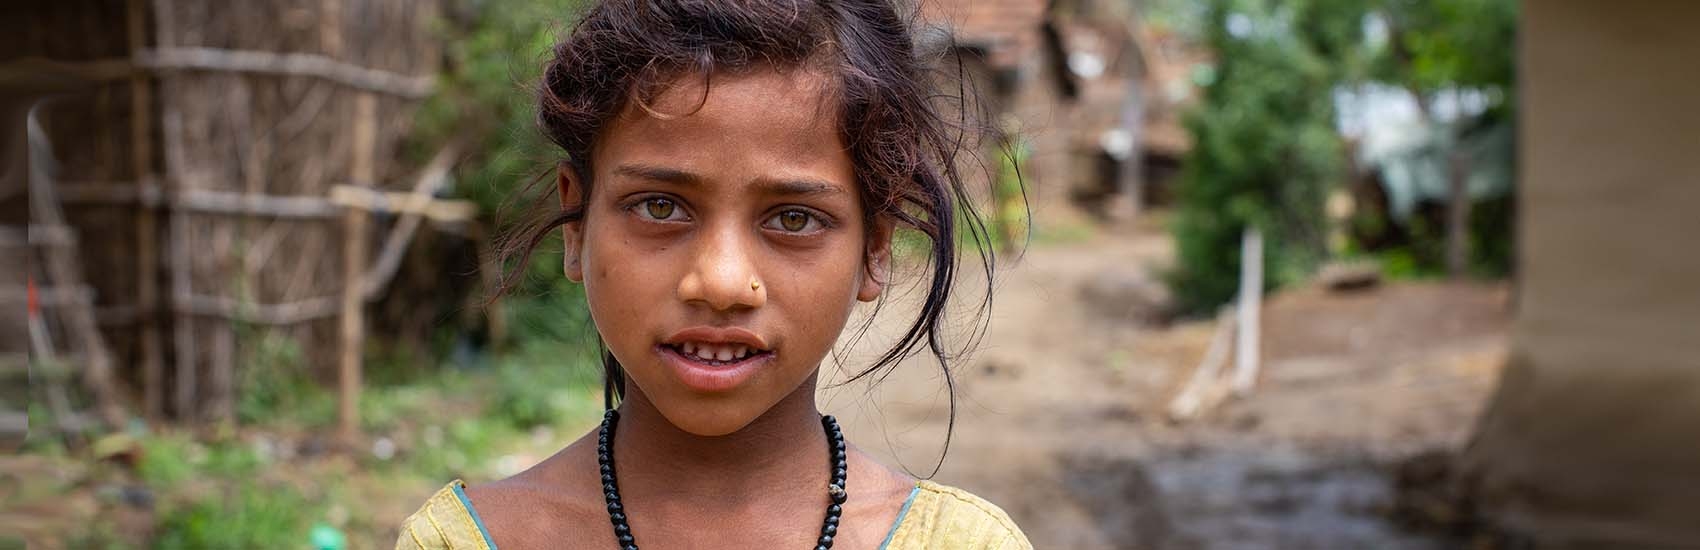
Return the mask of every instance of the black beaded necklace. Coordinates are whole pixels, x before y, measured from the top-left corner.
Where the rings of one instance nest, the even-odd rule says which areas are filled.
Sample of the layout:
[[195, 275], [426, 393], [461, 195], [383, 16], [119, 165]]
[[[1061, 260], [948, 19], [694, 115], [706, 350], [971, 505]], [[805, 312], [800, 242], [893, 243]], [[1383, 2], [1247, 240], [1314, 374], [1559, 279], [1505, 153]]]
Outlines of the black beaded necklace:
[[[619, 419], [617, 410], [607, 410], [598, 435], [598, 459], [603, 490], [614, 533], [622, 550], [639, 550], [628, 523], [618, 490], [613, 461], [612, 438]], [[846, 446], [839, 426], [834, 417], [823, 414], [821, 421], [829, 441], [832, 459], [831, 483], [826, 488], [832, 504], [828, 505], [825, 518], [815, 550], [831, 550], [837, 531], [843, 506], [848, 496], [846, 491], [847, 463]]]

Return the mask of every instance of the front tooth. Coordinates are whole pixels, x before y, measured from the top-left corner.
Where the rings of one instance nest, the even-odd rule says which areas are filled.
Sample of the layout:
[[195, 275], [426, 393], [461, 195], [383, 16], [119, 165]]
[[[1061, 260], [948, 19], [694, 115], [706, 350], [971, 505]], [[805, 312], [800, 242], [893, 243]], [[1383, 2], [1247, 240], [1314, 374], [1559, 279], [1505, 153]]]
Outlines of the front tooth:
[[716, 359], [720, 361], [730, 361], [733, 357], [732, 348], [723, 346], [718, 349], [716, 353]]
[[690, 355], [694, 353], [696, 347], [694, 343], [688, 342], [684, 342], [681, 347], [683, 354]]
[[714, 360], [714, 353], [706, 346], [698, 346], [694, 353], [701, 359], [708, 360]]
[[743, 358], [747, 356], [749, 350], [748, 346], [739, 345], [736, 349], [734, 355], [738, 358]]

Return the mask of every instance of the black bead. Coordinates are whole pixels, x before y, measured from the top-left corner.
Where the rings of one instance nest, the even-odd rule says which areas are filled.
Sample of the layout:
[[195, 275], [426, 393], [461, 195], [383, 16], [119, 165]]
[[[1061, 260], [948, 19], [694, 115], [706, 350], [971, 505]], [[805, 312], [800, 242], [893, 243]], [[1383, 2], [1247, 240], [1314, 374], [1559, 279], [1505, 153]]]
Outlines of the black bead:
[[[598, 459], [609, 518], [622, 550], [638, 550], [621, 503], [612, 462], [612, 453], [607, 447], [617, 426], [618, 414], [616, 410], [607, 410], [598, 435]], [[829, 494], [833, 503], [829, 504], [816, 550], [831, 550], [843, 511], [842, 506], [849, 494], [844, 490], [847, 475], [846, 446], [835, 418], [829, 415], [822, 415], [822, 425], [828, 436], [834, 461], [831, 484], [833, 489]]]

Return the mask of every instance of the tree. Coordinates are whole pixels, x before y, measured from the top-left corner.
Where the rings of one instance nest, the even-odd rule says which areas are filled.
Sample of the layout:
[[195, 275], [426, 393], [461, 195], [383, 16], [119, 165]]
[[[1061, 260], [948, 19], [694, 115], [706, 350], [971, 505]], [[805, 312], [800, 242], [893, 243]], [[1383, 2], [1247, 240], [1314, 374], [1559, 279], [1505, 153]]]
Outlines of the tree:
[[1342, 79], [1361, 70], [1362, 23], [1365, 3], [1347, 0], [1212, 0], [1207, 11], [1204, 39], [1218, 59], [1205, 84], [1203, 103], [1186, 121], [1195, 141], [1178, 192], [1174, 227], [1179, 263], [1169, 279], [1182, 309], [1203, 312], [1234, 298], [1239, 267], [1239, 236], [1249, 226], [1257, 226], [1266, 236], [1266, 285], [1287, 284], [1307, 275], [1325, 256], [1324, 200], [1342, 172], [1342, 144], [1334, 128], [1333, 90]]

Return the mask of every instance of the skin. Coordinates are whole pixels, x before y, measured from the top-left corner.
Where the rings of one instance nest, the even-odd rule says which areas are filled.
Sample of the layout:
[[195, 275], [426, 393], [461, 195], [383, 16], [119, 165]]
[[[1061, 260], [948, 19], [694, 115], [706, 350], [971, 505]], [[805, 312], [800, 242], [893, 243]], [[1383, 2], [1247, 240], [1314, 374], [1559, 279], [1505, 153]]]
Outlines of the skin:
[[[621, 493], [637, 543], [644, 548], [812, 548], [825, 514], [829, 459], [814, 397], [819, 366], [843, 328], [856, 302], [878, 299], [889, 263], [891, 223], [884, 219], [867, 228], [851, 162], [833, 115], [829, 79], [810, 70], [778, 70], [762, 67], [735, 74], [715, 74], [705, 93], [701, 79], [681, 79], [650, 103], [651, 113], [631, 105], [605, 131], [592, 155], [594, 185], [583, 222], [565, 227], [567, 277], [583, 283], [593, 319], [603, 339], [628, 372], [628, 392], [614, 444]], [[468, 489], [468, 495], [500, 548], [617, 547], [600, 492], [593, 431], [536, 466], [514, 477]], [[757, 335], [773, 353], [771, 360], [735, 387], [710, 392], [691, 387], [664, 359], [661, 343], [682, 329], [699, 326], [744, 328]], [[835, 548], [878, 548], [916, 480], [886, 468], [853, 445], [849, 448], [849, 492]], [[576, 206], [580, 181], [567, 169], [558, 178], [564, 208]]]

